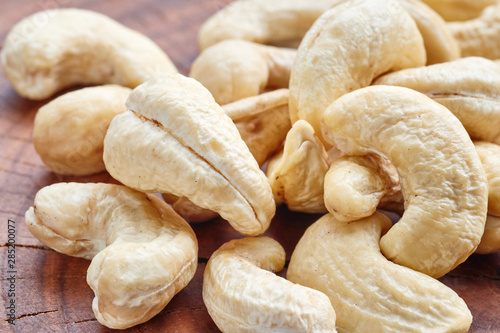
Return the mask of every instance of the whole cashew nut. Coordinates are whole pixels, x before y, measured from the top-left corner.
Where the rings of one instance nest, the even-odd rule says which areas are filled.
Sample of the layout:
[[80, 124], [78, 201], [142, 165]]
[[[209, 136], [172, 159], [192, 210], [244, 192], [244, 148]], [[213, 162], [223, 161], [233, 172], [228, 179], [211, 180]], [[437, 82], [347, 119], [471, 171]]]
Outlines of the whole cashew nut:
[[385, 75], [376, 80], [373, 84], [403, 86], [421, 92], [449, 109], [461, 122], [472, 138], [500, 143], [500, 66], [494, 62], [480, 57], [468, 57], [450, 62], [423, 67], [403, 70]]
[[244, 98], [257, 95], [267, 88], [288, 88], [291, 68], [296, 54], [296, 50], [263, 45], [241, 40], [226, 40], [210, 47], [203, 51], [193, 63], [189, 75], [203, 84], [212, 94], [218, 104], [226, 104]]
[[318, 19], [307, 33], [301, 43], [291, 72], [289, 109], [292, 123], [302, 118], [310, 123], [321, 140], [325, 142], [321, 133], [320, 122], [321, 117], [328, 105], [342, 95], [370, 84], [378, 76], [389, 71], [424, 65], [426, 58], [422, 37], [414, 21], [396, 0], [352, 0], [328, 10]]
[[135, 191], [124, 186], [107, 184], [58, 183], [41, 189], [36, 195], [34, 205], [26, 213], [26, 223], [30, 232], [46, 245], [61, 253], [92, 260], [87, 273], [87, 282], [96, 295], [92, 305], [97, 321], [110, 328], [123, 329], [145, 322], [161, 311], [178, 291], [184, 288], [193, 277], [197, 266], [197, 241], [194, 233], [187, 223], [170, 208], [165, 202], [154, 196]]
[[[0, 54], [2, 66], [7, 77], [17, 92], [23, 97], [39, 100], [47, 98], [63, 88], [74, 85], [90, 85], [112, 83], [133, 88], [159, 72], [178, 72], [167, 55], [149, 38], [124, 26], [104, 15], [84, 9], [53, 9], [37, 13], [20, 21], [8, 34]], [[34, 22], [46, 22], [37, 26]]]
[[184, 196], [198, 206], [215, 211], [225, 219], [239, 232], [248, 235], [257, 235], [263, 233], [268, 227], [275, 212], [275, 206], [270, 185], [239, 133], [235, 125], [214, 100], [209, 91], [194, 79], [175, 74], [158, 76], [141, 85], [132, 91], [127, 102], [128, 110], [114, 118], [107, 132], [104, 143], [104, 161], [109, 174], [127, 186], [148, 192], [170, 193], [179, 197]]
[[210, 315], [221, 331], [226, 332], [335, 332], [335, 313], [329, 300], [323, 293], [288, 281], [272, 273], [281, 270], [285, 263], [285, 252], [279, 243], [269, 237], [258, 237], [233, 240], [223, 245], [213, 253], [205, 269], [203, 283], [203, 299]]
[[464, 21], [473, 19], [479, 16], [485, 8], [498, 2], [498, 0], [421, 0], [438, 13], [442, 17], [447, 21]]
[[409, 267], [434, 277], [440, 277], [465, 260], [476, 248], [482, 236], [486, 217], [488, 192], [486, 178], [481, 162], [467, 133], [459, 121], [449, 110], [422, 94], [407, 88], [387, 86], [370, 86], [345, 95], [331, 104], [325, 112], [322, 125], [324, 137], [347, 155], [364, 155], [368, 153], [377, 153], [389, 159], [397, 169], [405, 202], [405, 212], [399, 221], [381, 239], [381, 249], [385, 256], [396, 263]]
[[370, 217], [351, 223], [344, 223], [336, 220], [329, 214], [324, 216], [308, 228], [293, 252], [287, 272], [287, 280], [319, 290], [328, 296], [337, 314], [337, 327], [340, 332], [467, 332], [472, 321], [472, 317], [465, 303], [454, 291], [438, 281], [426, 275], [388, 261], [380, 252], [379, 241], [382, 234], [391, 227], [390, 219], [377, 212]]
[[33, 138], [34, 147], [44, 163], [53, 171], [60, 174], [79, 175], [88, 175], [105, 170], [103, 159], [103, 143], [106, 132], [114, 116], [126, 110], [125, 102], [132, 89], [115, 85], [100, 86], [85, 88], [67, 93], [58, 97], [39, 109], [36, 115], [34, 123]]

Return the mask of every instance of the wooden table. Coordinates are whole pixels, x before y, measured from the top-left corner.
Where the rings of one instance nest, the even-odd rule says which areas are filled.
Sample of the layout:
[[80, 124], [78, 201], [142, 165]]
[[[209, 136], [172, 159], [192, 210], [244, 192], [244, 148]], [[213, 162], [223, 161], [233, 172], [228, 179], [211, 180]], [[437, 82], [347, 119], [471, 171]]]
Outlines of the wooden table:
[[[24, 223], [24, 213], [32, 205], [35, 194], [40, 188], [53, 183], [65, 181], [92, 182], [114, 182], [106, 172], [88, 177], [69, 177], [56, 175], [46, 168], [36, 153], [31, 140], [34, 116], [38, 108], [48, 101], [34, 102], [20, 98], [3, 75], [0, 75], [0, 204], [1, 268], [0, 306], [2, 313], [0, 332], [109, 332], [113, 331], [97, 323], [91, 308], [93, 293], [85, 281], [88, 261], [63, 255], [50, 250], [30, 234]], [[14, 1], [2, 1], [0, 5], [0, 42], [4, 40], [9, 29], [22, 18], [37, 11], [58, 7], [74, 7], [90, 9], [103, 13], [126, 25], [143, 33], [158, 43], [169, 55], [181, 73], [187, 74], [191, 64], [198, 54], [196, 37], [200, 24], [213, 13], [227, 4], [231, 0], [172, 0], [168, 1], [152, 0], [103, 1], [89, 0], [18, 0]], [[219, 332], [209, 316], [201, 298], [202, 276], [205, 265], [212, 252], [229, 239], [242, 237], [220, 218], [206, 223], [192, 225], [199, 239], [199, 264], [195, 277], [186, 288], [177, 295], [162, 312], [148, 322], [125, 331], [128, 332]], [[440, 280], [453, 289], [466, 301], [474, 317], [471, 332], [500, 332], [500, 253], [485, 256], [473, 255], [463, 264]], [[320, 216], [294, 213], [281, 206], [267, 234], [280, 242], [286, 249], [288, 258], [305, 229]], [[15, 325], [8, 324], [5, 308], [9, 305], [8, 293], [11, 285], [7, 253], [8, 219], [14, 221], [16, 246], [15, 257]]]

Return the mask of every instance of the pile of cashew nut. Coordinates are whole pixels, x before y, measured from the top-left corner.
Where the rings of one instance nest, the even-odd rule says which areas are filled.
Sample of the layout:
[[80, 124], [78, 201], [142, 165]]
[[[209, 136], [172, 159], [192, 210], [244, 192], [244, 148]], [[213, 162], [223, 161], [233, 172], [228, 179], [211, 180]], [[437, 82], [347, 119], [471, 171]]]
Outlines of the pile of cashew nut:
[[[22, 97], [41, 100], [74, 85], [101, 85], [73, 91], [55, 98], [37, 111], [32, 142], [45, 165], [58, 174], [87, 175], [105, 170], [123, 185], [60, 183], [40, 189], [25, 217], [30, 232], [46, 245], [59, 252], [92, 260], [86, 278], [95, 295], [92, 307], [99, 323], [121, 329], [143, 323], [160, 312], [175, 294], [190, 282], [197, 267], [197, 239], [188, 222], [204, 222], [220, 216], [245, 238], [229, 241], [213, 253], [204, 271], [203, 300], [212, 319], [222, 332], [467, 332], [473, 319], [465, 302], [455, 292], [437, 280], [476, 252], [482, 254], [500, 251], [500, 40], [500, 2], [496, 0], [237, 0], [210, 17], [199, 30], [200, 56], [194, 61], [188, 77], [178, 73], [168, 56], [152, 40], [98, 13], [77, 9], [55, 9], [49, 22], [26, 38], [19, 38], [28, 17], [11, 29], [0, 55], [7, 78]], [[285, 253], [278, 241], [260, 236], [266, 232], [280, 203], [290, 210], [323, 215], [304, 233], [291, 256], [285, 279], [274, 274], [285, 267]], [[401, 219], [392, 222], [382, 211], [397, 211]]]

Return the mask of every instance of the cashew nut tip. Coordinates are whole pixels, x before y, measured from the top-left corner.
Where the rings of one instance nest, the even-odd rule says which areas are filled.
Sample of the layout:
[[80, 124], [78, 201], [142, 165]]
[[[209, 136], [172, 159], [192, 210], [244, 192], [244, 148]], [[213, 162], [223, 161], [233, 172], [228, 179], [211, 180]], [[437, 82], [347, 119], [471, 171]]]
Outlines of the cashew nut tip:
[[95, 296], [92, 306], [95, 316], [100, 323], [110, 328], [123, 329], [145, 322], [157, 314], [167, 305], [174, 295], [186, 286], [193, 277], [197, 266], [197, 257], [198, 247], [196, 237], [190, 226], [163, 201], [155, 196], [142, 193], [120, 185], [89, 183], [58, 183], [41, 189], [36, 195], [34, 205], [26, 213], [26, 224], [30, 232], [46, 245], [61, 253], [92, 260], [87, 272], [87, 282], [94, 292]]
[[106, 16], [92, 11], [80, 9], [52, 9], [36, 13], [20, 21], [8, 34], [0, 54], [1, 61], [5, 74], [17, 92], [24, 97], [36, 100], [48, 98], [63, 88], [75, 85], [94, 85], [112, 83], [132, 88], [142, 83], [152, 76], [162, 72], [178, 72], [167, 55], [151, 40], [145, 36], [126, 27]]
[[324, 137], [347, 155], [363, 155], [374, 152], [388, 159], [397, 169], [405, 202], [404, 216], [381, 239], [381, 249], [385, 256], [396, 263], [409, 267], [434, 277], [440, 277], [465, 260], [476, 248], [482, 236], [486, 217], [488, 192], [486, 176], [471, 139], [460, 122], [449, 110], [422, 94], [407, 88], [388, 86], [370, 86], [345, 95], [331, 104], [325, 112], [322, 125]]
[[67, 93], [58, 97], [39, 109], [35, 117], [33, 133], [33, 139], [34, 147], [44, 163], [55, 173], [70, 175], [87, 175], [103, 171], [105, 168], [102, 156], [103, 152], [103, 142], [108, 127], [114, 116], [126, 110], [125, 102], [132, 89], [115, 85], [100, 86], [85, 88]]
[[210, 92], [194, 79], [178, 74], [158, 76], [135, 88], [130, 95], [127, 102], [127, 111], [114, 118], [107, 132], [104, 142], [104, 160], [106, 168], [113, 177], [128, 186], [146, 192], [169, 193], [179, 197], [185, 197], [197, 206], [217, 212], [239, 232], [246, 235], [257, 235], [263, 233], [268, 227], [276, 210], [271, 188], [264, 173], [260, 169], [258, 164], [241, 137], [234, 123], [214, 100]]
[[279, 243], [268, 237], [250, 237], [231, 241], [226, 243], [213, 253], [206, 266], [203, 281], [203, 300], [213, 320], [222, 332], [326, 332], [336, 332], [335, 327], [336, 315], [327, 296], [320, 292], [288, 281], [272, 273], [281, 270], [285, 263], [285, 252]]
[[244, 98], [260, 94], [264, 89], [277, 88], [288, 88], [291, 67], [295, 58], [296, 50], [263, 45], [241, 40], [226, 40], [210, 47], [203, 51], [193, 63], [189, 75], [203, 84], [213, 95], [217, 103], [226, 104]]

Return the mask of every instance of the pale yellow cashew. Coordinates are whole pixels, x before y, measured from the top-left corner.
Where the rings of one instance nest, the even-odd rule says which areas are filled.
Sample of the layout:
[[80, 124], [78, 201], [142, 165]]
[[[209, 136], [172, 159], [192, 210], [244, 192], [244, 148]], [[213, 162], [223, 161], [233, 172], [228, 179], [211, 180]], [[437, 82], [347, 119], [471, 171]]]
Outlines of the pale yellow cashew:
[[387, 158], [397, 169], [405, 202], [405, 211], [399, 222], [395, 224], [381, 240], [381, 249], [385, 256], [396, 263], [409, 267], [434, 277], [440, 277], [465, 260], [476, 248], [482, 236], [486, 217], [488, 192], [485, 174], [481, 162], [467, 133], [459, 121], [449, 110], [422, 94], [407, 88], [387, 86], [373, 86], [357, 90], [340, 98], [329, 106], [324, 115], [322, 126], [325, 138], [347, 155], [364, 155], [368, 153], [377, 153]]
[[244, 98], [257, 95], [267, 88], [288, 88], [290, 72], [296, 54], [296, 50], [263, 45], [241, 40], [226, 40], [210, 47], [203, 51], [193, 63], [189, 75], [202, 83], [212, 94], [218, 104], [226, 104]]
[[375, 81], [374, 84], [403, 86], [421, 92], [448, 108], [461, 122], [472, 138], [500, 143], [500, 66], [492, 61], [478, 57], [469, 57], [449, 62], [425, 67], [403, 70], [385, 75]]
[[39, 100], [47, 98], [63, 88], [74, 85], [90, 85], [112, 83], [133, 88], [159, 72], [178, 72], [167, 55], [151, 40], [145, 36], [124, 26], [104, 15], [84, 9], [53, 9], [39, 12], [20, 21], [8, 34], [0, 54], [2, 66], [7, 77], [17, 92], [23, 97]]
[[203, 283], [203, 299], [211, 317], [222, 332], [256, 332], [335, 332], [335, 313], [329, 300], [323, 293], [288, 281], [272, 273], [281, 270], [285, 263], [285, 252], [279, 243], [268, 237], [235, 239], [223, 245], [213, 253], [205, 269]]
[[464, 21], [473, 19], [478, 17], [485, 8], [498, 2], [498, 0], [421, 0], [433, 9], [447, 21]]
[[198, 206], [215, 211], [225, 219], [239, 232], [248, 235], [257, 235], [263, 233], [268, 227], [275, 212], [275, 206], [270, 185], [239, 133], [235, 125], [204, 87], [194, 79], [175, 74], [158, 76], [141, 85], [132, 91], [127, 102], [128, 110], [114, 118], [107, 132], [104, 143], [104, 160], [106, 168], [113, 177], [128, 186], [148, 192], [170, 193], [180, 197], [184, 196]]
[[103, 142], [108, 127], [114, 116], [126, 110], [125, 102], [132, 89], [114, 85], [101, 86], [85, 88], [67, 93], [53, 100], [39, 109], [35, 117], [33, 133], [33, 139], [34, 147], [44, 163], [53, 171], [60, 174], [77, 175], [88, 175], [105, 170], [103, 159]]
[[465, 303], [454, 291], [438, 281], [426, 275], [388, 261], [380, 252], [379, 241], [382, 234], [391, 227], [391, 221], [385, 216], [377, 212], [370, 217], [351, 223], [344, 223], [336, 220], [329, 214], [324, 216], [308, 228], [293, 252], [287, 272], [287, 280], [319, 290], [328, 296], [337, 314], [337, 329], [342, 332], [370, 333], [383, 332], [467, 332], [473, 318]]
[[300, 120], [295, 123], [287, 134], [284, 146], [283, 153], [277, 156], [277, 161], [273, 161], [268, 164], [267, 176], [271, 185], [276, 203], [286, 203], [290, 210], [313, 213], [326, 213], [323, 195], [324, 189], [324, 178], [331, 162], [329, 157], [323, 145], [316, 135], [312, 126], [304, 120]]
[[59, 183], [41, 189], [36, 195], [34, 205], [26, 213], [26, 224], [30, 232], [46, 245], [61, 253], [92, 260], [87, 272], [87, 282], [96, 295], [92, 305], [97, 321], [110, 328], [123, 329], [145, 322], [161, 311], [178, 291], [184, 288], [193, 277], [197, 266], [197, 241], [194, 233], [187, 223], [164, 202], [155, 196], [149, 195], [119, 185], [86, 183]]
[[487, 7], [479, 17], [468, 21], [460, 22], [450, 22], [448, 25], [461, 50], [462, 57], [475, 56], [485, 57], [492, 60], [500, 58], [500, 40], [498, 36], [500, 33], [500, 3]]
[[488, 215], [486, 220], [485, 229], [481, 242], [476, 250], [476, 253], [481, 254], [488, 254], [500, 251], [500, 217], [495, 216], [491, 215]]
[[299, 119], [304, 119], [312, 125], [317, 135], [324, 141], [321, 133], [320, 122], [321, 117], [328, 105], [342, 95], [370, 84], [378, 76], [386, 72], [411, 67], [424, 66], [426, 58], [422, 37], [418, 30], [414, 21], [396, 0], [350, 0], [327, 11], [318, 19], [307, 33], [301, 43], [291, 72], [289, 109], [291, 121], [295, 122]]

